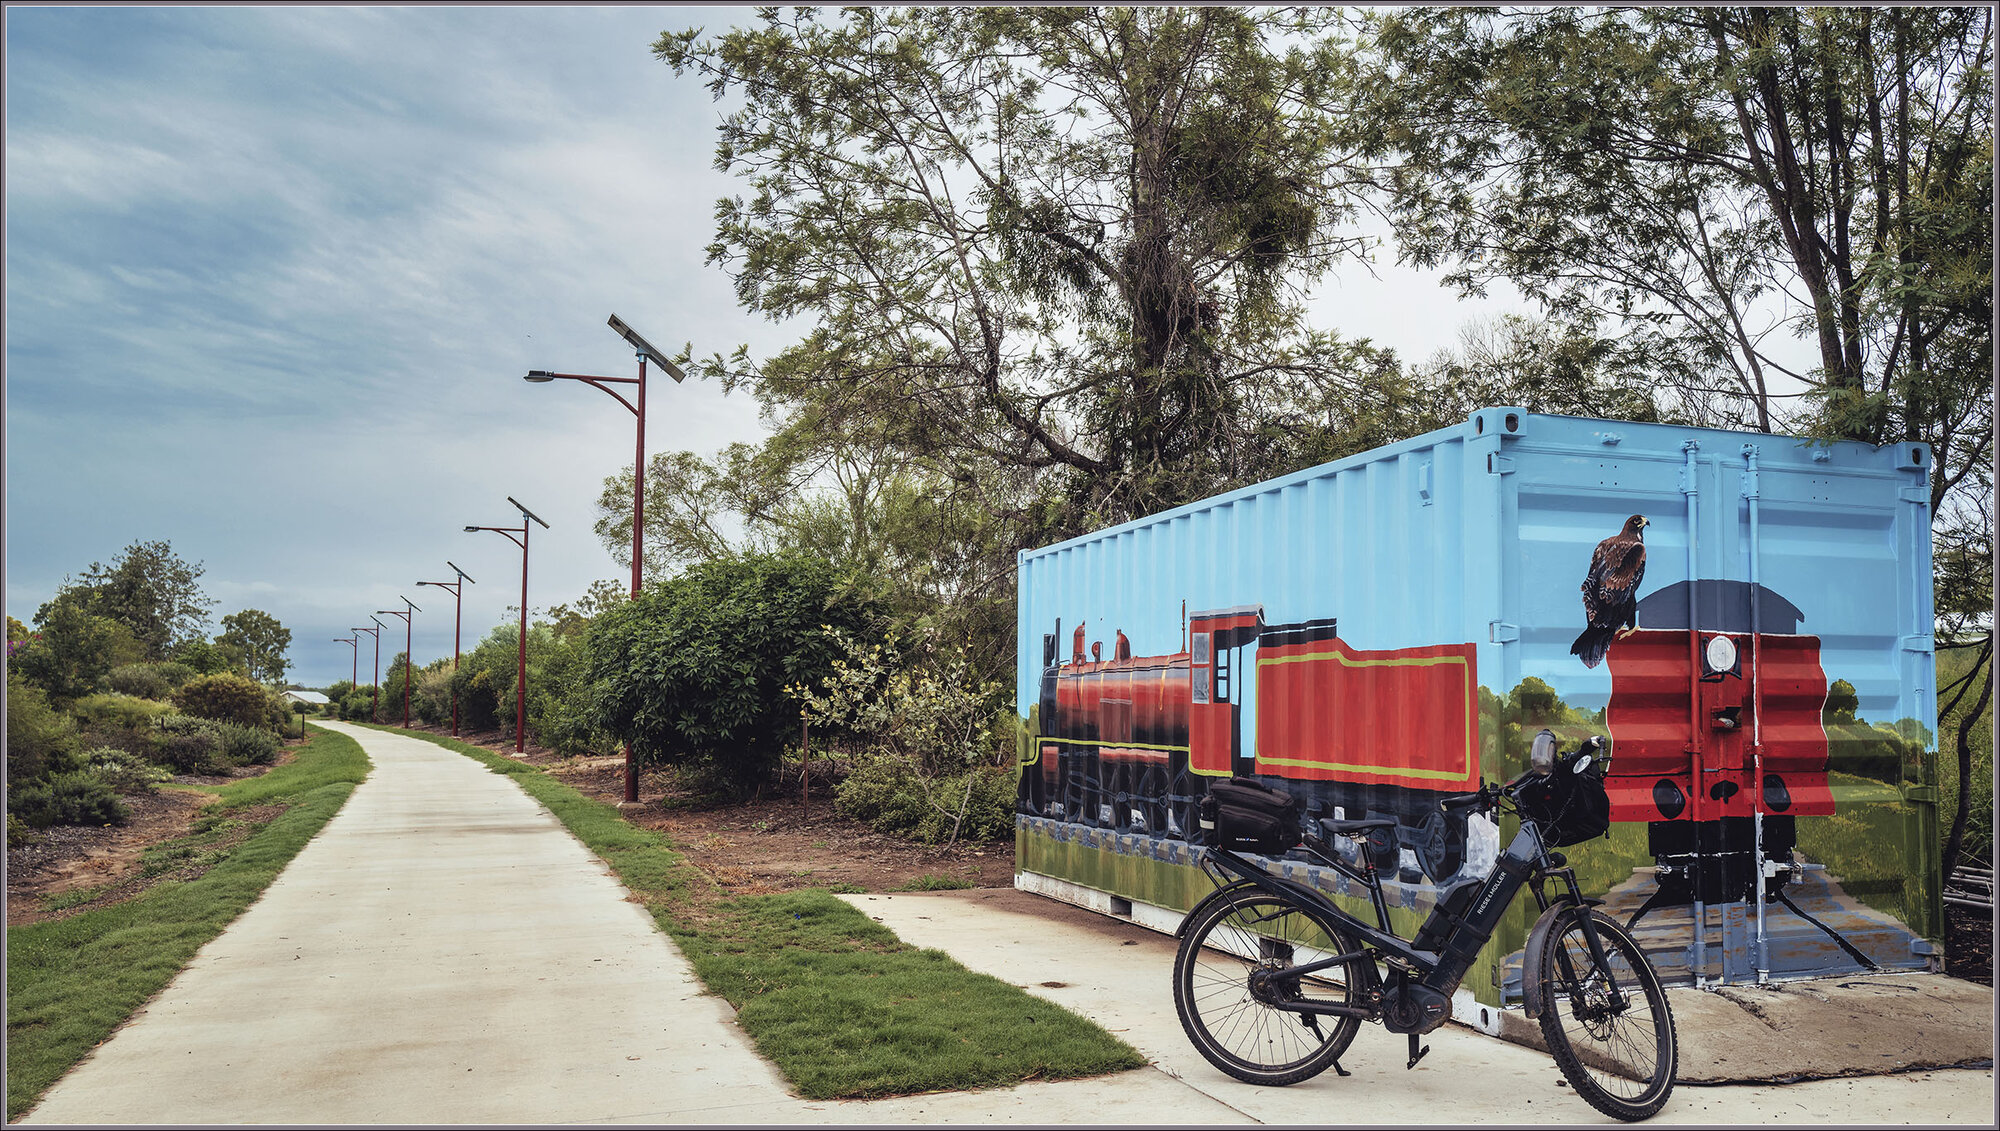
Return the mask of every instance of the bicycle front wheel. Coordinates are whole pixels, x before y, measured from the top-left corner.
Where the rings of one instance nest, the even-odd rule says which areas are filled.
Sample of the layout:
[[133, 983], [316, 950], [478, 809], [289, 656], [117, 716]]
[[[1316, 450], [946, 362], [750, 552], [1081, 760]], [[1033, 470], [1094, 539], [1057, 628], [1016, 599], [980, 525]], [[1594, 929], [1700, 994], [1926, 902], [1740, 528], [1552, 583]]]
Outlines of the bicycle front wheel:
[[1305, 1013], [1283, 1008], [1289, 1002], [1354, 1005], [1367, 983], [1359, 964], [1367, 959], [1359, 956], [1307, 976], [1266, 981], [1253, 990], [1252, 974], [1281, 970], [1358, 950], [1333, 922], [1307, 909], [1261, 892], [1214, 902], [1186, 927], [1174, 967], [1174, 996], [1178, 1016], [1191, 1042], [1210, 1063], [1237, 1079], [1260, 1085], [1290, 1085], [1324, 1072], [1351, 1043], [1360, 1025], [1356, 1017]]
[[[1603, 914], [1578, 908], [1570, 911], [1550, 934], [1538, 954], [1524, 956], [1538, 965], [1545, 993], [1539, 1025], [1555, 1061], [1579, 1095], [1600, 1112], [1621, 1120], [1644, 1120], [1659, 1111], [1671, 1092], [1677, 1065], [1677, 1039], [1665, 992], [1654, 969], [1630, 935]], [[1596, 960], [1583, 929], [1586, 914], [1600, 942], [1605, 961]]]

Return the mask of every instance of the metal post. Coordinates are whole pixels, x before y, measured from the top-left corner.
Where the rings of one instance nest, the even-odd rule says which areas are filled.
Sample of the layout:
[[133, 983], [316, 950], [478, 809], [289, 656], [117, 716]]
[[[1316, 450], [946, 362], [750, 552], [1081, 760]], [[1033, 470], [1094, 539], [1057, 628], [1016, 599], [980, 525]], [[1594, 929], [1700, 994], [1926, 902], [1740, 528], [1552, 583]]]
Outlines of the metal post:
[[522, 530], [522, 546], [523, 554], [519, 644], [517, 667], [517, 753], [524, 753], [526, 636], [527, 632], [528, 596], [528, 545], [530, 524], [524, 519]]
[[550, 525], [509, 496], [508, 501], [520, 511], [523, 517], [523, 523], [517, 539], [515, 527], [504, 527], [465, 526], [466, 532], [489, 531], [503, 534], [523, 550], [519, 648], [517, 658], [517, 754], [525, 751], [525, 686], [528, 574], [528, 560], [530, 520], [546, 527]]
[[1762, 765], [1761, 720], [1762, 693], [1761, 670], [1760, 516], [1757, 448], [1747, 443], [1742, 449], [1746, 464], [1743, 493], [1748, 502], [1751, 652], [1750, 659], [1752, 742], [1753, 864], [1756, 870], [1755, 960], [1757, 982], [1764, 985], [1769, 979], [1768, 942], [1766, 919], [1766, 865], [1763, 847], [1764, 779]]
[[[1700, 685], [1701, 663], [1699, 639], [1698, 478], [1698, 441], [1688, 440], [1682, 444], [1685, 460], [1680, 488], [1686, 496], [1687, 518], [1687, 557], [1689, 652], [1689, 703], [1691, 762], [1691, 786], [1698, 815], [1705, 789], [1702, 776], [1705, 771], [1704, 721], [1700, 714]], [[1699, 830], [1702, 823], [1697, 819], [1691, 878], [1693, 890], [1691, 909], [1693, 922], [1691, 968], [1696, 989], [1706, 988], [1706, 907], [1700, 895], [1704, 855]], [[1722, 980], [1726, 981], [1726, 957]]]

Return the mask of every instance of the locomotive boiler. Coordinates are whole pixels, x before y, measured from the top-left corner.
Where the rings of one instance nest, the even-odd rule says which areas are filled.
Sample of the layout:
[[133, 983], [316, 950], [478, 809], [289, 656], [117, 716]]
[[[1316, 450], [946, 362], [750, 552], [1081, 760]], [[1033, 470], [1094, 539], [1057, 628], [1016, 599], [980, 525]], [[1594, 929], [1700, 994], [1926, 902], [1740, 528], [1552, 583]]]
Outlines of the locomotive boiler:
[[[1440, 812], [1437, 797], [1478, 787], [1479, 775], [1476, 671], [1472, 644], [1450, 644], [1389, 650], [1356, 650], [1338, 638], [1336, 618], [1266, 625], [1260, 605], [1197, 613], [1187, 621], [1183, 650], [1167, 655], [1134, 657], [1125, 634], [1118, 630], [1110, 659], [1076, 627], [1067, 661], [1056, 654], [1060, 630], [1045, 635], [1039, 699], [1040, 735], [1020, 781], [1022, 811], [1071, 823], [1186, 840], [1208, 779], [1240, 775], [1280, 786], [1302, 798], [1311, 817], [1393, 817], [1398, 823], [1394, 845], [1379, 845], [1407, 871], [1441, 880], [1457, 872], [1464, 859], [1465, 818]], [[1245, 736], [1245, 706], [1254, 720], [1254, 734]]]

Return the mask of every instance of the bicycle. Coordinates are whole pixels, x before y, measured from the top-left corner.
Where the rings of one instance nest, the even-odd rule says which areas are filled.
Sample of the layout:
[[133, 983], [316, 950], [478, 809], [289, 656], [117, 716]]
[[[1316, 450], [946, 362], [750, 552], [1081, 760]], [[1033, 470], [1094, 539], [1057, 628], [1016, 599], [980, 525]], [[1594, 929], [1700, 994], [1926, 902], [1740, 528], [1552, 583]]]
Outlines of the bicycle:
[[1203, 803], [1202, 825], [1218, 827], [1218, 842], [1204, 850], [1201, 866], [1218, 885], [1183, 920], [1173, 976], [1176, 1011], [1190, 1040], [1209, 1062], [1240, 1081], [1290, 1086], [1331, 1068], [1350, 1075], [1338, 1062], [1365, 1020], [1409, 1036], [1409, 1069], [1431, 1051], [1418, 1040], [1451, 1018], [1451, 995], [1521, 888], [1529, 886], [1542, 910], [1524, 949], [1523, 997], [1561, 1071], [1580, 1096], [1605, 1115], [1634, 1122], [1659, 1112], [1672, 1090], [1679, 1055], [1673, 1020], [1659, 977], [1631, 936], [1584, 897], [1564, 855], [1552, 849], [1595, 834], [1564, 827], [1565, 812], [1549, 812], [1552, 795], [1603, 796], [1600, 737], [1560, 757], [1546, 730], [1536, 738], [1533, 769], [1510, 782], [1440, 799], [1444, 811], [1492, 812], [1504, 805], [1521, 816], [1520, 828], [1485, 879], [1467, 878], [1441, 888], [1437, 905], [1409, 941], [1391, 930], [1379, 872], [1394, 865], [1393, 819], [1318, 820], [1325, 835], [1358, 839], [1352, 865], [1330, 840], [1292, 825], [1256, 850], [1290, 839], [1367, 888], [1378, 924], [1369, 926], [1311, 886], [1270, 872], [1228, 848], [1228, 807], [1215, 804], [1228, 783], [1217, 782]]

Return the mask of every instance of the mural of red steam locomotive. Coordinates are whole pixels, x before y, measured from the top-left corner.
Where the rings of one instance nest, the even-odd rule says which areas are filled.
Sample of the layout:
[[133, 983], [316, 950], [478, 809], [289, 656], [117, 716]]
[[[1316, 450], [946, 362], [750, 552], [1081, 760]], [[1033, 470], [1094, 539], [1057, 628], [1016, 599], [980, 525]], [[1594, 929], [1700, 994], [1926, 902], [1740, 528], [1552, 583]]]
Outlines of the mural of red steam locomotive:
[[[1045, 635], [1039, 698], [1039, 735], [1020, 781], [1020, 808], [1032, 816], [1185, 840], [1208, 777], [1246, 776], [1281, 786], [1304, 799], [1309, 815], [1395, 817], [1399, 843], [1435, 881], [1453, 875], [1464, 861], [1464, 817], [1445, 815], [1435, 803], [1439, 795], [1475, 789], [1479, 781], [1477, 683], [1473, 644], [1448, 644], [1389, 650], [1358, 650], [1339, 640], [1334, 618], [1266, 625], [1260, 605], [1197, 613], [1188, 620], [1184, 650], [1170, 655], [1134, 657], [1124, 632], [1117, 632], [1111, 658], [1095, 643], [1086, 658], [1084, 628], [1075, 629], [1070, 658], [1058, 660], [1058, 632]], [[1255, 735], [1246, 743], [1243, 729], [1245, 688], [1254, 688]]]
[[1830, 683], [1822, 666], [1820, 637], [1797, 632], [1802, 613], [1784, 597], [1758, 584], [1706, 579], [1667, 587], [1637, 603], [1637, 628], [1617, 637], [1607, 654], [1613, 684], [1604, 719], [1613, 744], [1607, 785], [1614, 821], [1647, 821], [1651, 851], [1661, 866], [1659, 903], [1752, 899], [1762, 868], [1753, 861], [1752, 822], [1763, 815], [1762, 856], [1777, 866], [1768, 887], [1782, 887], [1796, 840], [1795, 817], [1832, 815], [1836, 809], [1828, 778], [1830, 746], [1822, 715]]

